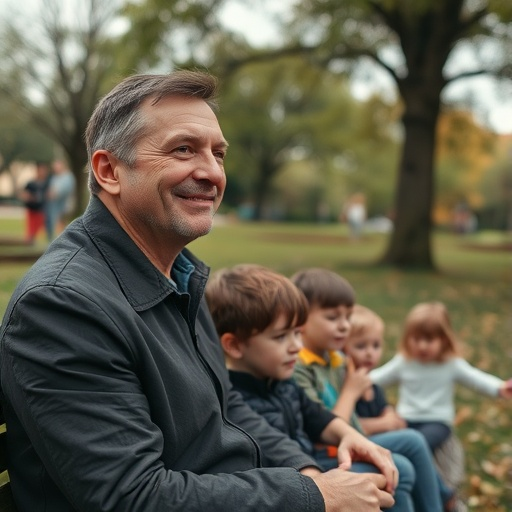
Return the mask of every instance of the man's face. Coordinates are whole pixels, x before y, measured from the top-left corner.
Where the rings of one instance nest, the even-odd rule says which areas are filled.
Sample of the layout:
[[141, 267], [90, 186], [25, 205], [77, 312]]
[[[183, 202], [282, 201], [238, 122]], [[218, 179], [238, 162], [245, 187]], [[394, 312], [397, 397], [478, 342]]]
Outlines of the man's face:
[[178, 96], [164, 98], [154, 105], [148, 100], [141, 106], [141, 115], [145, 118], [146, 130], [136, 145], [136, 163], [132, 170], [121, 163], [118, 169], [119, 188], [118, 209], [127, 230], [144, 245], [177, 239], [183, 245], [209, 232], [212, 226], [213, 217], [222, 199], [226, 183], [223, 163], [227, 146], [216, 117], [210, 107], [201, 99]]

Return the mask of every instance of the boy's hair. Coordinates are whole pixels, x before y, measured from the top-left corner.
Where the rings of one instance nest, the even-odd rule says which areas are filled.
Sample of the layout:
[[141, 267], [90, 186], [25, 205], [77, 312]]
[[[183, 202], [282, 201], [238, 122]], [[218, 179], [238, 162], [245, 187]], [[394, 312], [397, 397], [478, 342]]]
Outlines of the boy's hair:
[[308, 305], [304, 296], [287, 277], [262, 266], [251, 264], [242, 264], [229, 268], [222, 269], [213, 273], [206, 287], [205, 296], [219, 336], [228, 333], [235, 334], [240, 340], [245, 340], [258, 333], [263, 331], [276, 320], [280, 314], [284, 314], [287, 322], [285, 328], [303, 325], [307, 319]]
[[408, 341], [411, 337], [416, 337], [423, 336], [429, 339], [439, 337], [442, 341], [442, 348], [441, 361], [452, 356], [458, 355], [460, 351], [457, 338], [452, 328], [447, 308], [442, 302], [424, 302], [416, 305], [412, 308], [406, 318], [402, 336], [399, 343], [399, 351], [406, 357], [410, 357]]
[[350, 323], [351, 327], [348, 339], [349, 342], [352, 336], [358, 336], [364, 334], [369, 327], [376, 326], [381, 327], [384, 331], [384, 321], [379, 315], [370, 309], [360, 304], [355, 304], [350, 317]]
[[355, 302], [355, 293], [353, 288], [348, 281], [336, 273], [327, 269], [319, 268], [309, 268], [297, 272], [291, 278], [292, 282], [303, 292], [310, 306], [322, 308], [331, 308], [341, 306], [352, 307]]

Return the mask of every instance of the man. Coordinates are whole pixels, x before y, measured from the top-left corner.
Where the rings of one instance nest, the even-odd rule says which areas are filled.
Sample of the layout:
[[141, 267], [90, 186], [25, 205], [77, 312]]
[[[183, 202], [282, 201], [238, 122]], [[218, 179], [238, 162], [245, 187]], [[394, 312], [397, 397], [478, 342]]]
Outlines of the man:
[[49, 170], [48, 164], [39, 160], [36, 164], [36, 174], [34, 178], [27, 183], [19, 195], [25, 206], [26, 210], [26, 241], [31, 245], [35, 243], [37, 235], [44, 225], [45, 221], [45, 216], [44, 211], [46, 191], [48, 186]]
[[[99, 103], [86, 130], [92, 198], [84, 215], [71, 224], [27, 274], [12, 297], [1, 330], [1, 386], [8, 433], [12, 489], [20, 510], [32, 512], [86, 510], [117, 511], [264, 511], [376, 510], [393, 504], [390, 492], [396, 483], [396, 472], [388, 453], [370, 444], [349, 428], [340, 448], [344, 467], [321, 475], [313, 460], [301, 453], [299, 446], [269, 426], [231, 390], [215, 329], [202, 295], [209, 270], [184, 247], [192, 240], [208, 233], [225, 188], [223, 161], [228, 147], [212, 109], [216, 80], [204, 73], [181, 71], [166, 76], [140, 75], [127, 78]], [[346, 471], [352, 457], [372, 461], [384, 472], [380, 475], [356, 475]], [[261, 468], [261, 450], [272, 467]]]

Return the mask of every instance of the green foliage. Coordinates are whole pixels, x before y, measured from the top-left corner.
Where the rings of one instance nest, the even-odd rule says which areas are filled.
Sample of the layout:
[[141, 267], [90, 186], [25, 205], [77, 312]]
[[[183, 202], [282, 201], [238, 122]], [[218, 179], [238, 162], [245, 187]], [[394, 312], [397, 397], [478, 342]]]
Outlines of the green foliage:
[[14, 161], [27, 161], [27, 162], [39, 160], [50, 161], [53, 155], [53, 142], [32, 124], [13, 104], [6, 101], [5, 97], [0, 97], [0, 172], [7, 170]]
[[250, 201], [261, 211], [267, 209], [278, 210], [287, 218], [315, 219], [319, 208], [323, 203], [329, 210], [328, 217], [335, 219], [345, 197], [357, 190], [365, 190], [368, 194], [372, 210], [381, 213], [389, 211], [398, 144], [396, 135], [396, 108], [376, 96], [365, 102], [358, 102], [350, 94], [347, 80], [343, 77], [325, 74], [307, 65], [299, 58], [286, 57], [270, 63], [255, 63], [244, 67], [223, 83], [219, 120], [225, 135], [231, 144], [226, 165], [228, 178], [227, 201], [231, 206]]

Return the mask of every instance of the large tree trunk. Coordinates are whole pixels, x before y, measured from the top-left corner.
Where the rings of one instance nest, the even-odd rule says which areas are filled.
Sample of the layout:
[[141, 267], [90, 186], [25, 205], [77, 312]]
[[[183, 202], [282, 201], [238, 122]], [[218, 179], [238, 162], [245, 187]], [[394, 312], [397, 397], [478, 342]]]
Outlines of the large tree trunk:
[[264, 158], [260, 160], [260, 171], [256, 180], [254, 195], [254, 207], [253, 220], [262, 220], [265, 202], [268, 196], [272, 179], [276, 172], [277, 168], [269, 158]]
[[439, 4], [433, 3], [429, 9], [419, 9], [413, 17], [409, 16], [407, 10], [402, 10], [399, 6], [385, 14], [388, 22], [398, 35], [405, 59], [407, 74], [403, 77], [395, 76], [404, 104], [403, 124], [405, 137], [399, 171], [394, 208], [395, 226], [383, 262], [400, 267], [434, 269], [431, 245], [432, 215], [434, 192], [434, 163], [436, 128], [440, 108], [441, 92], [446, 83], [443, 73], [443, 69], [459, 27], [463, 0], [450, 0]]
[[[382, 262], [400, 267], [433, 269], [435, 265], [432, 258], [431, 239], [432, 220], [431, 216], [434, 193], [434, 157], [436, 125], [439, 112], [439, 103], [433, 98], [422, 98], [417, 91], [410, 94], [403, 118], [403, 124], [405, 136], [399, 170], [394, 209], [394, 229]], [[428, 104], [431, 108], [424, 108]]]

